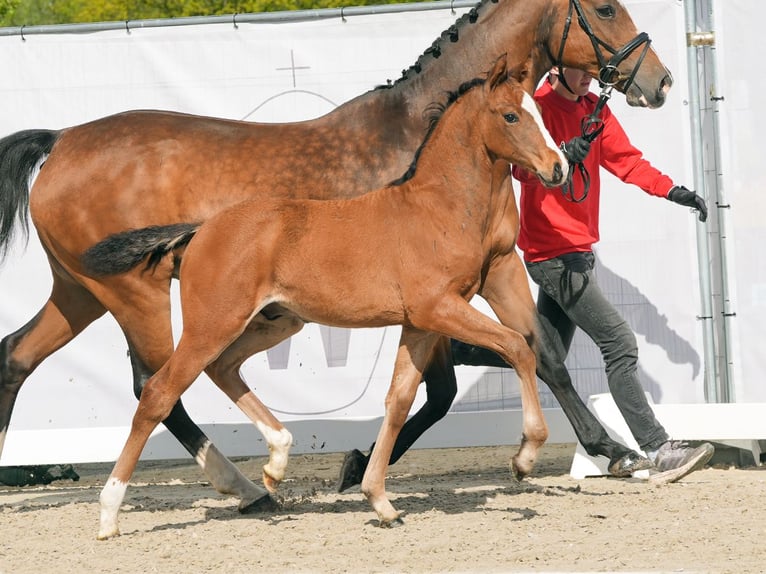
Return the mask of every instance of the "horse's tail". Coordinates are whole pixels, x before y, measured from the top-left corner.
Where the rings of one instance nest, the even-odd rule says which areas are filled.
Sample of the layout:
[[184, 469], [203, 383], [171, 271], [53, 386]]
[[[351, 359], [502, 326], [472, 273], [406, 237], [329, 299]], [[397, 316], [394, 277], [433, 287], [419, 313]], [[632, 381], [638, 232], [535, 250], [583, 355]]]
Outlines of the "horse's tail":
[[50, 152], [58, 138], [60, 132], [36, 129], [17, 132], [0, 140], [0, 263], [6, 257], [16, 230], [15, 222], [20, 224], [24, 240], [28, 239], [29, 231], [28, 216], [30, 179], [35, 169]]
[[81, 261], [86, 271], [95, 276], [115, 275], [131, 270], [148, 257], [146, 268], [155, 267], [166, 254], [187, 244], [202, 224], [180, 223], [162, 226], [153, 226], [118, 233], [110, 236], [86, 250], [81, 257]]

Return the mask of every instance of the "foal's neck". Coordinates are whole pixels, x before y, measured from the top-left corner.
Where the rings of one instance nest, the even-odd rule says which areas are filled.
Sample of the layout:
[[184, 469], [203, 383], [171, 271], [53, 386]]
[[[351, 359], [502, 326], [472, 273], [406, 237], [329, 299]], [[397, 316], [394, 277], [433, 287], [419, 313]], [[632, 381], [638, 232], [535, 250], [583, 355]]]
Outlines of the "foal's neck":
[[[472, 214], [474, 220], [483, 222], [490, 208], [492, 188], [493, 161], [484, 145], [481, 130], [476, 121], [480, 113], [475, 104], [470, 107], [463, 99], [479, 97], [475, 92], [463, 96], [450, 106], [435, 127], [430, 137], [421, 150], [414, 173], [410, 181], [412, 193], [425, 197], [428, 193], [438, 196], [435, 201], [440, 204]], [[484, 87], [479, 86], [472, 89], [480, 92]]]

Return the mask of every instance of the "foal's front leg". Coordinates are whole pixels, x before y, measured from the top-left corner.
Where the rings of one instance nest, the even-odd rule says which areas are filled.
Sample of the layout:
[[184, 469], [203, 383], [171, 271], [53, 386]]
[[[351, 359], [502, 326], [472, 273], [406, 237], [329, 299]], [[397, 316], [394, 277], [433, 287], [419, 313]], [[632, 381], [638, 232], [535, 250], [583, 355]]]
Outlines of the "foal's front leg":
[[513, 366], [519, 376], [523, 416], [523, 433], [519, 452], [512, 459], [512, 471], [515, 477], [519, 479], [529, 474], [533, 469], [539, 447], [546, 441], [548, 432], [540, 404], [535, 373], [536, 367], [535, 354], [528, 341], [519, 333], [493, 320], [474, 308], [467, 301], [457, 296], [446, 298], [443, 304], [430, 306], [428, 311], [418, 318], [418, 324], [468, 344], [486, 348], [498, 354], [509, 364]]
[[439, 337], [435, 334], [422, 331], [408, 327], [403, 327], [391, 384], [385, 400], [385, 415], [361, 484], [361, 489], [377, 514], [382, 527], [392, 526], [401, 523], [400, 515], [394, 508], [386, 496], [385, 487], [385, 476], [394, 445], [413, 403], [423, 370]]

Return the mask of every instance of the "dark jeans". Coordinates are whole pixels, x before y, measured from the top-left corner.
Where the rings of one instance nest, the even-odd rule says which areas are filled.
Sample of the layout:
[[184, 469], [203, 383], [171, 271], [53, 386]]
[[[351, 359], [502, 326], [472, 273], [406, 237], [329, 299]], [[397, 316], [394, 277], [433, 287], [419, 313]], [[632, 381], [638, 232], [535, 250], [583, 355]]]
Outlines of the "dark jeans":
[[654, 416], [637, 376], [638, 350], [635, 335], [613, 305], [605, 298], [598, 285], [593, 270], [595, 258], [593, 252], [568, 254], [545, 261], [526, 264], [530, 277], [540, 287], [537, 304], [542, 325], [554, 340], [562, 362], [566, 359], [576, 328], [580, 327], [598, 346], [603, 356], [609, 387], [614, 400], [636, 441], [643, 450], [654, 450], [669, 438], [666, 431]]

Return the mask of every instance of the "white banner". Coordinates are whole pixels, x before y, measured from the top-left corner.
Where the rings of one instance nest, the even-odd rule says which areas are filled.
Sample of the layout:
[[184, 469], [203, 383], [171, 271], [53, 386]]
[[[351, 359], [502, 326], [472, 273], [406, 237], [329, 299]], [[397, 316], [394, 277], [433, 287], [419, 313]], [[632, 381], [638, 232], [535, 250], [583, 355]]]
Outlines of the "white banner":
[[[1, 37], [5, 80], [0, 87], [0, 136], [28, 128], [63, 128], [127, 109], [156, 108], [251, 121], [293, 121], [322, 115], [343, 102], [398, 76], [459, 16], [447, 10], [360, 16], [296, 23], [260, 24], [214, 24], [82, 33]], [[699, 402], [703, 401], [698, 294], [693, 216], [687, 210], [606, 177], [603, 184], [602, 240], [598, 247], [599, 279], [639, 336], [641, 369], [655, 402]], [[114, 320], [107, 315], [36, 368], [19, 394], [2, 464], [112, 459], [116, 451], [94, 448], [90, 454], [67, 455], [51, 438], [79, 429], [127, 429], [135, 407], [126, 344]], [[242, 372], [260, 397], [285, 421], [327, 419], [354, 420], [381, 417], [398, 338], [399, 328], [346, 331], [311, 324], [285, 344], [249, 360]], [[619, 94], [610, 103], [635, 143], [656, 166], [691, 188], [683, 7], [675, 0], [635, 0], [626, 2], [640, 30], [648, 31], [658, 52], [677, 79], [666, 106], [656, 111], [628, 108]], [[26, 248], [18, 244], [0, 269], [0, 336], [14, 331], [31, 319], [48, 297], [51, 282], [47, 262], [34, 234]], [[459, 392], [454, 411], [517, 410], [520, 404], [515, 376], [511, 370], [458, 367]], [[183, 396], [187, 409], [203, 425], [249, 425], [243, 415], [204, 377]], [[600, 356], [592, 343], [578, 336], [568, 363], [582, 396], [607, 390]], [[442, 427], [439, 445], [462, 444], [471, 437], [443, 432], [449, 420]], [[263, 453], [261, 443], [237, 446], [236, 454]], [[541, 385], [543, 405], [557, 407], [546, 387]], [[367, 448], [369, 436], [362, 435], [354, 446]], [[324, 448], [346, 448], [339, 441]], [[21, 437], [34, 437], [34, 447]], [[424, 401], [422, 388], [415, 407]], [[500, 441], [513, 442], [517, 433]]]
[[714, 3], [715, 53], [718, 68], [717, 97], [724, 98], [719, 102], [720, 142], [721, 165], [719, 173], [725, 199], [722, 209], [727, 220], [725, 237], [731, 305], [730, 334], [733, 340], [732, 366], [734, 399], [738, 402], [766, 402], [766, 387], [763, 383], [764, 356], [761, 341], [766, 323], [766, 260], [759, 250], [766, 241], [766, 172], [764, 168], [764, 146], [760, 139], [766, 131], [766, 118], [763, 107], [763, 95], [766, 91], [766, 78], [758, 72], [766, 46], [766, 39], [760, 25], [766, 17], [766, 4], [757, 0], [727, 0]]

